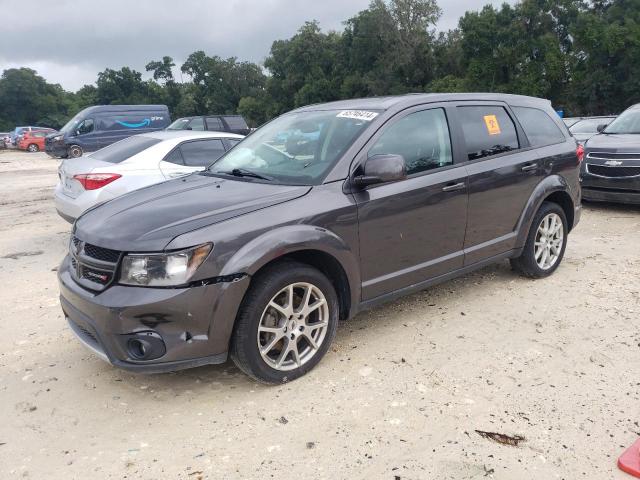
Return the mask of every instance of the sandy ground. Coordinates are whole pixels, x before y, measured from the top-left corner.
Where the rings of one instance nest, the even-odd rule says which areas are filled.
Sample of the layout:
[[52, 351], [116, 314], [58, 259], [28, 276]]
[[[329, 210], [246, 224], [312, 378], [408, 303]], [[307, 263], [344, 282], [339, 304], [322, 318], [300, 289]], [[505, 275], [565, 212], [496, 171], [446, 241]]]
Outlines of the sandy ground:
[[[56, 215], [51, 198], [58, 163], [42, 154], [0, 153], [0, 478], [52, 479], [109, 478], [161, 479], [296, 478], [443, 479], [626, 479], [616, 468], [616, 457], [640, 435], [640, 208], [587, 205], [580, 225], [570, 237], [564, 264], [551, 278], [536, 282], [517, 277], [505, 262], [358, 316], [340, 327], [334, 347], [312, 374], [282, 387], [265, 387], [246, 378], [231, 363], [165, 375], [140, 376], [117, 370], [86, 351], [73, 337], [60, 312], [55, 270], [65, 253], [70, 226]], [[476, 430], [526, 437], [517, 447], [498, 444], [479, 435]]]

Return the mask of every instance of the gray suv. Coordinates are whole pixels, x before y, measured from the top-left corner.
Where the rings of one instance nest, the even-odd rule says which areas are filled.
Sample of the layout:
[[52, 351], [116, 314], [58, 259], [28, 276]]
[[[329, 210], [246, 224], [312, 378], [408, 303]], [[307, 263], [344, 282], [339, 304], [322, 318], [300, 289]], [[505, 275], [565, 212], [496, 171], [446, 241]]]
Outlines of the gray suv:
[[75, 222], [68, 253], [59, 270], [61, 305], [70, 326], [80, 340], [102, 358], [119, 367], [139, 372], [159, 372], [224, 362], [229, 355], [245, 373], [265, 383], [281, 383], [304, 375], [324, 357], [336, 333], [337, 323], [371, 307], [508, 258], [516, 270], [531, 278], [550, 276], [562, 261], [569, 231], [578, 223], [580, 212], [579, 157], [576, 144], [548, 101], [529, 97], [492, 94], [421, 94], [345, 101], [301, 108], [279, 117], [257, 130], [203, 172], [138, 190], [91, 209]]

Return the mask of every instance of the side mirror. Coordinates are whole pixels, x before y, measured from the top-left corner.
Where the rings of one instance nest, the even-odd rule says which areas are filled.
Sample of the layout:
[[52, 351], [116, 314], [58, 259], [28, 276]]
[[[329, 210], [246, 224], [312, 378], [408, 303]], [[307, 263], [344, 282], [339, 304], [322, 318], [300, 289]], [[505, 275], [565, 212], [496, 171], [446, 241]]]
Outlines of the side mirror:
[[602, 133], [604, 130], [608, 125], [609, 124], [601, 124], [597, 126], [597, 131], [598, 133]]
[[403, 180], [407, 177], [405, 160], [402, 155], [388, 154], [382, 154], [380, 155], [375, 155], [367, 159], [364, 165], [364, 175], [353, 177], [354, 184], [363, 187], [380, 183], [393, 182]]

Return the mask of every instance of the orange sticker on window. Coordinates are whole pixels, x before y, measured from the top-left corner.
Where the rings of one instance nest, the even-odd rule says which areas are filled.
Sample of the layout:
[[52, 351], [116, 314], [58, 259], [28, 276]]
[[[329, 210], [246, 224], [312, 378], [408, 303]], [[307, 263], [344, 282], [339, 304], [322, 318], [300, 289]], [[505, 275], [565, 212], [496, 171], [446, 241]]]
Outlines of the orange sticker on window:
[[501, 134], [501, 131], [499, 123], [495, 115], [487, 115], [483, 117], [488, 131], [489, 135], [497, 135]]

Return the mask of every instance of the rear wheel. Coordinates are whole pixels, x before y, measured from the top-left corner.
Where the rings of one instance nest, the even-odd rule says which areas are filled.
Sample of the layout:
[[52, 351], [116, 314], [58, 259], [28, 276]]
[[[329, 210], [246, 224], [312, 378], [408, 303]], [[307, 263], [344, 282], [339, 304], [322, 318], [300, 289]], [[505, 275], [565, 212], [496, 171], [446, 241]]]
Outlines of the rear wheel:
[[27, 150], [30, 152], [38, 152], [39, 150], [39, 148], [37, 144], [29, 144]]
[[513, 269], [530, 278], [543, 278], [553, 273], [559, 266], [563, 258], [567, 242], [568, 226], [564, 210], [556, 203], [544, 202], [535, 216], [530, 229], [524, 249], [520, 257], [510, 260]]
[[71, 145], [68, 149], [68, 158], [77, 158], [82, 156], [83, 152], [82, 148], [78, 145]]
[[233, 360], [242, 371], [261, 382], [273, 384], [283, 383], [299, 377], [311, 370], [326, 353], [335, 335], [338, 321], [338, 300], [333, 285], [321, 272], [305, 264], [287, 261], [268, 267], [256, 276], [241, 305], [236, 322], [230, 353]]

